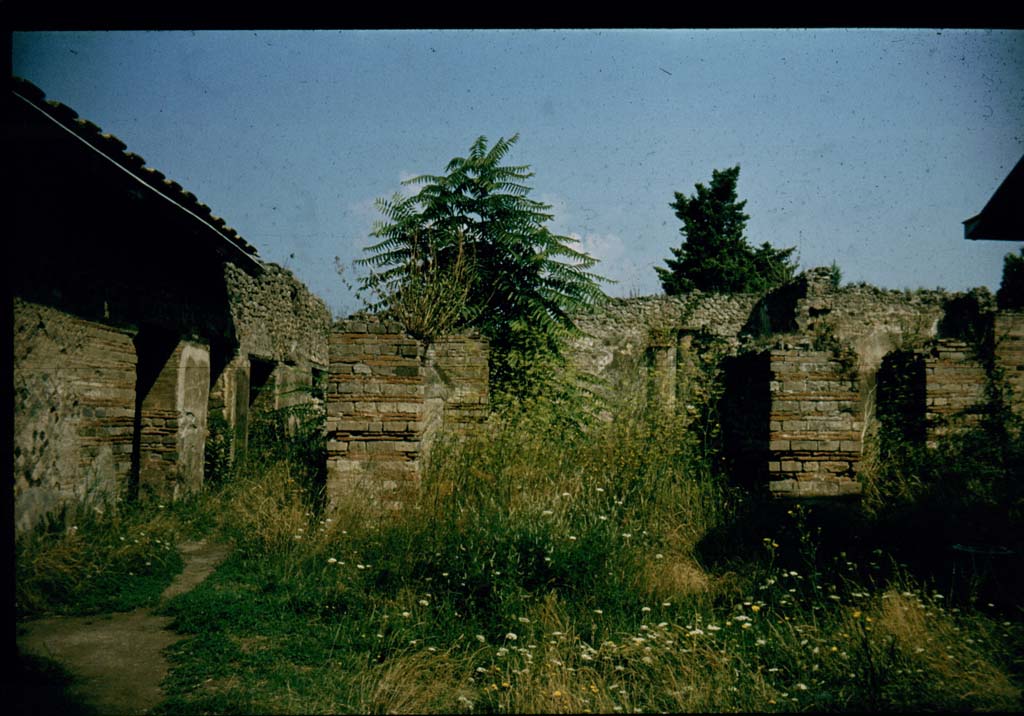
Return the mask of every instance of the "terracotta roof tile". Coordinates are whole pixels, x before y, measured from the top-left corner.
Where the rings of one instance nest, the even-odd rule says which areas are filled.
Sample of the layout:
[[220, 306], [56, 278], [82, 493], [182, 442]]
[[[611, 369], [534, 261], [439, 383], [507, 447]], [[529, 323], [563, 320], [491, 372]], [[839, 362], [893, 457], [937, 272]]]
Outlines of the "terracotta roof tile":
[[[59, 102], [47, 99], [46, 104], [51, 110], [51, 114], [57, 118], [65, 122], [70, 123], [78, 118], [78, 114], [71, 108]], [[40, 97], [46, 96], [39, 90]], [[36, 104], [40, 104], [38, 101]]]
[[123, 154], [128, 165], [135, 169], [141, 169], [145, 164], [145, 159], [139, 155], [132, 152], [126, 152]]
[[89, 120], [82, 118], [71, 108], [57, 101], [46, 99], [43, 91], [29, 81], [15, 77], [11, 79], [13, 91], [31, 103], [135, 176], [214, 227], [246, 254], [258, 261], [257, 250], [242, 238], [234, 229], [225, 225], [223, 219], [213, 215], [209, 207], [197, 200], [196, 196], [158, 170], [146, 165], [143, 157], [127, 150], [127, 145], [114, 135], [102, 132], [101, 128]]

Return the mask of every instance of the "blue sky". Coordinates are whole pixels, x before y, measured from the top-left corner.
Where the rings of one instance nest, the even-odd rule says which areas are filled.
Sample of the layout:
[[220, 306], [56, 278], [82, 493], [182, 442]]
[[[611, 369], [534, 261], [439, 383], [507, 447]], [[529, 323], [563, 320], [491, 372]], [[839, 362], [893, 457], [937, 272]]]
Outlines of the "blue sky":
[[676, 191], [692, 194], [695, 182], [709, 182], [712, 170], [740, 164], [739, 194], [747, 203], [749, 240], [798, 249], [802, 268], [838, 262], [845, 279], [893, 288], [942, 287], [953, 290], [999, 285], [1003, 256], [1020, 244], [964, 241], [961, 221], [978, 212], [1024, 152], [1024, 31], [932, 30], [575, 30], [119, 32], [14, 32], [12, 70], [125, 142], [132, 151], [198, 196], [270, 260], [289, 267], [340, 316], [361, 307], [335, 273], [334, 256], [340, 257], [350, 281], [378, 213], [372, 202], [400, 190], [401, 180], [422, 173], [441, 173], [450, 158], [465, 154], [476, 137], [521, 136], [507, 161], [533, 167], [532, 197], [553, 205], [553, 230], [578, 238], [584, 250], [601, 260], [596, 271], [618, 282], [605, 290], [619, 296], [661, 293], [654, 270], [682, 240], [670, 203]]

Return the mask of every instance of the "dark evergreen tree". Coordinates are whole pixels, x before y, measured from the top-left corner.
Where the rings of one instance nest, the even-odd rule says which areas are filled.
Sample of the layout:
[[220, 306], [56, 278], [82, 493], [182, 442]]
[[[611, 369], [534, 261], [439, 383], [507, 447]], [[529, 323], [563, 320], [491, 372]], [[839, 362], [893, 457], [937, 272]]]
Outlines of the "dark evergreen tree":
[[738, 200], [736, 188], [740, 169], [738, 165], [730, 169], [714, 170], [710, 185], [695, 184], [696, 193], [691, 197], [675, 191], [675, 201], [670, 205], [684, 225], [679, 229], [685, 240], [680, 247], [671, 249], [675, 258], [666, 259], [667, 268], [655, 267], [666, 294], [673, 295], [698, 290], [713, 292], [760, 292], [769, 290], [791, 279], [796, 272], [796, 262], [791, 258], [796, 248], [776, 249], [766, 242], [754, 249], [748, 243], [744, 233], [749, 216], [743, 212], [746, 202]]
[[1001, 285], [997, 292], [997, 303], [1000, 309], [1019, 309], [1024, 308], [1024, 247], [1018, 255], [1010, 253], [1005, 256]]

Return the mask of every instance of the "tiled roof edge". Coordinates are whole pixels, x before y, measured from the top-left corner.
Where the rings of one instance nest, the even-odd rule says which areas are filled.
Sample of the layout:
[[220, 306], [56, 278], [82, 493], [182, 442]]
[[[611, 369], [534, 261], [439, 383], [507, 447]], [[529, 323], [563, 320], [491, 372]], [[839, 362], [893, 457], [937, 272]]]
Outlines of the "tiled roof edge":
[[105, 133], [91, 121], [81, 118], [74, 109], [55, 100], [47, 100], [44, 92], [31, 82], [19, 77], [12, 77], [12, 91], [31, 104], [142, 182], [191, 213], [255, 261], [259, 261], [257, 249], [250, 244], [220, 218], [212, 215], [211, 209], [200, 201], [191, 193], [153, 167], [147, 166], [143, 157], [127, 150], [126, 144], [112, 134]]

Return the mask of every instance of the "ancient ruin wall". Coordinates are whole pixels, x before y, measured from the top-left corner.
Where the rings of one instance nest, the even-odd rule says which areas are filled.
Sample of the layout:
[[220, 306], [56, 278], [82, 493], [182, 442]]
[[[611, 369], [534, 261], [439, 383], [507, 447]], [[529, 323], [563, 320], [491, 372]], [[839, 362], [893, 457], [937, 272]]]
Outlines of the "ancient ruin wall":
[[610, 395], [640, 394], [653, 360], [667, 359], [657, 351], [685, 334], [703, 333], [720, 339], [730, 352], [768, 346], [788, 337], [788, 343], [808, 345], [833, 343], [848, 346], [856, 355], [863, 401], [871, 394], [875, 374], [884, 355], [895, 349], [919, 348], [938, 335], [945, 308], [954, 295], [940, 290], [896, 291], [861, 285], [833, 287], [829, 269], [812, 269], [768, 296], [693, 293], [682, 296], [657, 296], [628, 299], [614, 299], [575, 319], [584, 336], [572, 340], [569, 351], [574, 367], [604, 380]]
[[74, 317], [52, 308], [14, 299], [14, 483], [16, 531], [23, 531], [70, 502], [104, 501], [120, 494], [131, 472], [132, 441], [135, 406], [136, 358], [131, 333]]
[[1000, 371], [1007, 391], [1007, 398], [1012, 410], [1020, 417], [1024, 417], [1024, 311], [1000, 311], [994, 317], [994, 355], [996, 365]]
[[427, 347], [425, 359], [428, 403], [440, 407], [440, 411], [427, 418], [431, 422], [425, 427], [426, 435], [433, 436], [433, 430], [442, 428], [458, 433], [470, 433], [485, 420], [489, 411], [488, 372], [488, 344], [476, 335], [455, 335], [438, 338]]
[[214, 381], [210, 391], [210, 409], [216, 417], [212, 425], [227, 434], [216, 437], [226, 442], [230, 459], [235, 460], [246, 452], [248, 445], [248, 430], [255, 413], [304, 405], [322, 406], [317, 377], [325, 372], [329, 361], [328, 337], [332, 318], [324, 302], [313, 294], [285, 268], [267, 263], [259, 275], [254, 276], [231, 264], [225, 265], [224, 272], [236, 346], [228, 360], [212, 364]]
[[984, 367], [977, 361], [971, 348], [966, 342], [955, 339], [938, 339], [924, 358], [924, 363], [927, 439], [929, 445], [934, 445], [937, 439], [952, 429], [969, 425], [976, 422], [986, 400], [987, 373]]
[[[981, 289], [965, 294], [950, 294], [941, 290], [894, 291], [863, 285], [836, 287], [830, 269], [810, 269], [790, 283], [764, 296], [695, 294], [684, 296], [613, 300], [577, 320], [585, 335], [573, 342], [570, 353], [577, 368], [600, 378], [608, 395], [626, 405], [650, 405], [671, 413], [693, 410], [687, 395], [693, 385], [694, 348], [720, 357], [728, 385], [721, 405], [723, 426], [738, 448], [730, 459], [738, 473], [766, 478], [775, 493], [806, 496], [856, 492], [854, 476], [861, 452], [861, 436], [874, 411], [877, 398], [877, 373], [886, 355], [929, 351], [936, 342], [971, 333], [987, 320], [991, 296]], [[985, 388], [985, 375], [961, 366], [940, 368], [939, 382], [921, 386], [920, 395], [929, 389], [929, 410], [950, 403], [952, 386], [941, 375], [955, 376], [966, 400], [972, 401]], [[1019, 329], [1006, 320], [1005, 363], [1020, 366], [1013, 332]], [[750, 355], [756, 364], [763, 353], [771, 365], [762, 369], [742, 359]]]
[[398, 501], [415, 485], [425, 396], [421, 361], [422, 345], [406, 335], [398, 324], [351, 320], [339, 322], [329, 336], [331, 356], [327, 388], [327, 492], [329, 504], [335, 505], [353, 494], [369, 499]]
[[225, 265], [225, 275], [236, 336], [239, 343], [238, 353], [282, 363], [326, 366], [329, 361], [327, 337], [331, 329], [331, 315], [324, 302], [317, 297], [288, 270], [274, 264], [264, 264], [265, 270], [258, 276], [254, 276], [231, 264]]
[[329, 504], [336, 507], [350, 498], [388, 508], [396, 508], [408, 500], [418, 487], [422, 463], [439, 431], [448, 428], [461, 433], [487, 416], [487, 350], [485, 342], [471, 337], [448, 337], [428, 345], [407, 335], [398, 323], [351, 319], [337, 322], [330, 336], [331, 359], [327, 382], [327, 414], [328, 450], [327, 490]]
[[902, 291], [881, 289], [866, 285], [854, 285], [831, 290], [822, 272], [808, 271], [806, 295], [798, 300], [795, 309], [796, 333], [822, 340], [830, 338], [851, 349], [856, 356], [861, 408], [871, 411], [870, 402], [876, 382], [876, 375], [884, 356], [895, 350], [921, 349], [939, 334], [946, 307], [953, 295], [941, 290]]
[[734, 346], [739, 344], [738, 337], [758, 297], [754, 295], [730, 295], [695, 292], [684, 296], [657, 296], [628, 299], [610, 299], [599, 307], [574, 318], [583, 335], [571, 339], [567, 352], [574, 369], [597, 378], [601, 383], [599, 390], [612, 405], [633, 404], [647, 400], [649, 389], [648, 371], [653, 367], [657, 375], [655, 394], [674, 394], [676, 380], [666, 372], [668, 365], [685, 364], [674, 360], [668, 347], [675, 346], [683, 334], [705, 332]]
[[210, 374], [210, 352], [205, 345], [190, 341], [179, 341], [140, 402], [138, 421], [139, 462], [138, 471], [139, 495], [149, 499], [173, 500], [199, 490], [203, 482]]
[[857, 494], [861, 487], [854, 477], [861, 454], [864, 418], [858, 411], [858, 380], [855, 370], [826, 351], [790, 350], [775, 349], [768, 353], [770, 364], [768, 454], [769, 489], [776, 494], [788, 496]]

